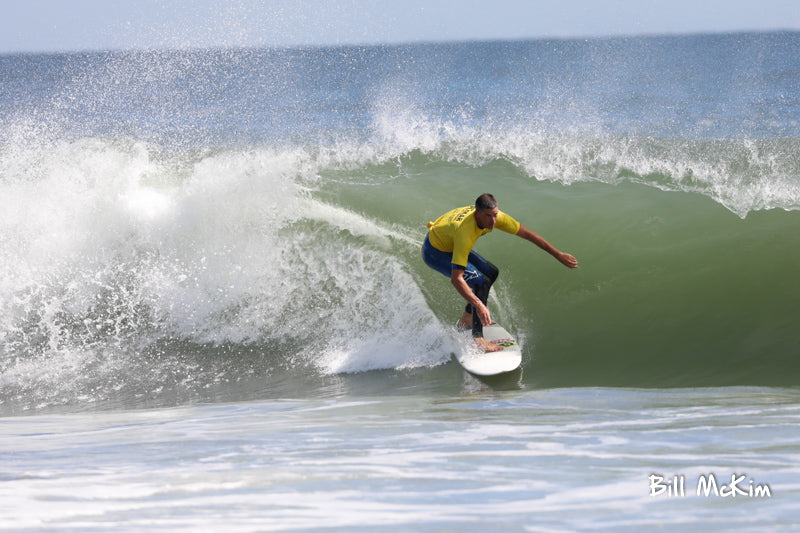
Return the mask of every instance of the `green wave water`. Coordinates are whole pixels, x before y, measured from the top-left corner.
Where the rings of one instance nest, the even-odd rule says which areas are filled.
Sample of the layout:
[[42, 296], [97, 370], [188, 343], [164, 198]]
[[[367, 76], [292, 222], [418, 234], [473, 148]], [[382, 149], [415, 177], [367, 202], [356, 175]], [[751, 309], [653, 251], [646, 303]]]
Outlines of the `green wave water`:
[[[470, 204], [470, 198], [488, 190], [498, 198], [502, 208], [564, 250], [578, 256], [581, 267], [572, 273], [525, 241], [497, 232], [480, 240], [475, 248], [502, 268], [494, 307], [500, 319], [527, 338], [526, 351], [530, 358], [525, 380], [544, 386], [563, 385], [690, 386], [732, 384], [794, 384], [800, 340], [794, 330], [800, 286], [795, 273], [800, 262], [799, 213], [774, 209], [752, 212], [744, 220], [709, 197], [694, 190], [677, 190], [681, 183], [672, 176], [634, 175], [608, 183], [591, 179], [565, 184], [538, 181], [507, 160], [494, 160], [478, 167], [428, 160], [402, 178], [371, 186], [361, 183], [336, 189], [342, 203], [388, 223], [413, 224], [413, 220], [432, 221], [445, 206]], [[460, 303], [448, 283], [407, 259], [420, 280], [432, 307], [446, 323], [458, 315]], [[418, 200], [419, 190], [426, 190], [426, 200]]]

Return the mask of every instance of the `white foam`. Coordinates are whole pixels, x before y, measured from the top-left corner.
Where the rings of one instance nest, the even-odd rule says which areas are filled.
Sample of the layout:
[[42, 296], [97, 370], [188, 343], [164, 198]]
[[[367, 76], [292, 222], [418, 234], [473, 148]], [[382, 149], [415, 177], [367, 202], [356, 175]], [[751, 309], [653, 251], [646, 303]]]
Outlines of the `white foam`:
[[289, 342], [285, 359], [332, 373], [438, 364], [450, 353], [446, 340], [415, 281], [391, 253], [398, 242], [413, 248], [419, 243], [398, 228], [386, 228], [354, 212], [313, 199], [301, 183], [313, 183], [318, 169], [305, 150], [232, 150], [206, 155], [165, 155], [144, 144], [94, 139], [30, 149], [18, 156], [28, 164], [15, 166], [3, 177], [0, 222], [0, 260], [5, 274], [0, 285], [0, 325], [8, 353], [4, 378], [18, 385], [70, 395], [92, 395], [89, 381], [124, 372], [126, 354], [162, 339], [178, 339], [200, 344]]

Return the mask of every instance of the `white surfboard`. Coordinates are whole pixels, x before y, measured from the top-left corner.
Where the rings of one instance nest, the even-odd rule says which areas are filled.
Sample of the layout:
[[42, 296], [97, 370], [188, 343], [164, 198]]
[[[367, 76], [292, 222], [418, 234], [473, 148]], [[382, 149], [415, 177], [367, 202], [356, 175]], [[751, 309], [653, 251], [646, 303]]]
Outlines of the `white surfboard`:
[[483, 328], [484, 338], [491, 343], [502, 346], [503, 350], [495, 352], [483, 352], [476, 348], [471, 341], [467, 347], [462, 347], [461, 352], [456, 358], [465, 370], [478, 376], [492, 376], [516, 370], [521, 365], [522, 359], [521, 348], [514, 337], [500, 325], [496, 323]]

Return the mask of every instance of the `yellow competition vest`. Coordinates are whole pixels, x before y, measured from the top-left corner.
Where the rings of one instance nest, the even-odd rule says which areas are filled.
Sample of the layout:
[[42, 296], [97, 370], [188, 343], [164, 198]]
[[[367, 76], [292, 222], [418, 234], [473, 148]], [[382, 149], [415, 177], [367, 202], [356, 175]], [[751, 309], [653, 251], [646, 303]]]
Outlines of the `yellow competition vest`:
[[[468, 261], [468, 256], [478, 238], [483, 235], [492, 231], [491, 229], [479, 229], [475, 217], [475, 205], [455, 209], [446, 213], [433, 222], [428, 222], [430, 244], [437, 249], [444, 252], [452, 253], [452, 263], [466, 268]], [[517, 234], [521, 224], [505, 212], [500, 211], [495, 224], [495, 228], [513, 234]]]

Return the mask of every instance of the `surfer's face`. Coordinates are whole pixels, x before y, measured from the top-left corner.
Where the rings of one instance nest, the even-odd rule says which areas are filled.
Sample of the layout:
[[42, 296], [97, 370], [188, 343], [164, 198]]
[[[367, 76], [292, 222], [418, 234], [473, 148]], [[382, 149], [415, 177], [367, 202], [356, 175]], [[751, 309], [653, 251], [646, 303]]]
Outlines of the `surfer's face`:
[[493, 229], [495, 225], [498, 216], [499, 210], [496, 206], [495, 208], [483, 210], [476, 210], [475, 217], [477, 224], [480, 229]]

